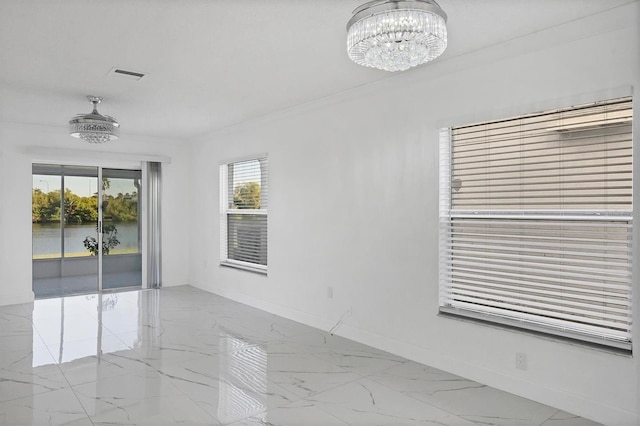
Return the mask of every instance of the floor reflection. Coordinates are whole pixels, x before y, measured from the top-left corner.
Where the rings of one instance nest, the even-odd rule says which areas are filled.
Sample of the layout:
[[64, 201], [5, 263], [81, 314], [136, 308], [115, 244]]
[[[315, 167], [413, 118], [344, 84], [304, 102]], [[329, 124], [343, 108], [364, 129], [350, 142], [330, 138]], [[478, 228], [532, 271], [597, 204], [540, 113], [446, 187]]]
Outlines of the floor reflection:
[[220, 335], [220, 347], [222, 355], [220, 359], [220, 384], [218, 416], [219, 420], [225, 423], [235, 421], [264, 412], [267, 407], [267, 353], [264, 347], [250, 343], [241, 337], [232, 334], [222, 329]]
[[[36, 300], [33, 305], [33, 325], [35, 332], [33, 336], [34, 354], [35, 348], [41, 346], [43, 340], [57, 364], [62, 364], [86, 357], [94, 356], [100, 358], [105, 354], [132, 349], [147, 337], [142, 334], [150, 330], [140, 326], [142, 317], [148, 322], [154, 323], [153, 315], [158, 316], [155, 300], [159, 297], [157, 291], [140, 292], [131, 290], [131, 292], [96, 294], [50, 299]], [[33, 367], [52, 363], [48, 357], [33, 357]]]

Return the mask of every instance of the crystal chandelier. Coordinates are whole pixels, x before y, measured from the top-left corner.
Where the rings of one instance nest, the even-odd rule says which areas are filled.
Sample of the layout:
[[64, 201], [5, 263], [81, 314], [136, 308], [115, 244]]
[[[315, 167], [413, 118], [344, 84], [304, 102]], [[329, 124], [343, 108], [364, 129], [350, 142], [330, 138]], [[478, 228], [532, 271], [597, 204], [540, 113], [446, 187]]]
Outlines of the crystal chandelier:
[[364, 4], [354, 10], [353, 15], [347, 25], [347, 49], [349, 57], [358, 64], [388, 71], [402, 71], [435, 59], [443, 53], [447, 46], [446, 14], [434, 0], [375, 0]]
[[118, 139], [119, 135], [119, 123], [112, 117], [101, 115], [97, 110], [97, 105], [102, 101], [102, 97], [90, 96], [86, 97], [93, 105], [93, 110], [90, 114], [82, 115], [78, 115], [69, 121], [70, 131], [70, 135], [94, 144], [107, 142], [108, 141]]

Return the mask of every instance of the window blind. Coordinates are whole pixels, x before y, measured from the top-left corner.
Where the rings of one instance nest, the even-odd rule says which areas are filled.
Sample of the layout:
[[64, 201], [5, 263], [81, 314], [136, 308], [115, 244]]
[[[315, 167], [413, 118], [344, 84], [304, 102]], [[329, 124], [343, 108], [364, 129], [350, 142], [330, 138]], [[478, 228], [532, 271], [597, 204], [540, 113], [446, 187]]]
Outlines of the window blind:
[[221, 260], [223, 264], [252, 269], [266, 270], [267, 262], [267, 228], [268, 186], [268, 163], [266, 156], [258, 158], [230, 163], [221, 166], [221, 192], [222, 196], [221, 205]]
[[632, 163], [632, 98], [618, 99], [454, 128], [441, 134], [440, 271], [442, 311], [535, 329], [626, 349], [631, 349]]

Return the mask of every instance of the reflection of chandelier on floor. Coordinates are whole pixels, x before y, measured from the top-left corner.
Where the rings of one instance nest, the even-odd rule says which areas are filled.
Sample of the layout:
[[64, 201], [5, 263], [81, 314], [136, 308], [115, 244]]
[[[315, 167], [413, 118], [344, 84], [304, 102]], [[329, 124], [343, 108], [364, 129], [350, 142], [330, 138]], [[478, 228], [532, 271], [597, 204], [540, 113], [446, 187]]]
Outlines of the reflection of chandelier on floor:
[[446, 14], [434, 0], [375, 0], [364, 4], [354, 10], [353, 15], [347, 25], [347, 49], [349, 57], [358, 64], [388, 71], [401, 71], [434, 60], [443, 53], [447, 46]]
[[119, 124], [114, 118], [100, 114], [97, 110], [97, 105], [102, 101], [102, 97], [90, 96], [86, 97], [93, 105], [93, 110], [90, 114], [82, 115], [78, 115], [69, 121], [70, 129], [70, 135], [77, 138], [84, 140], [90, 143], [103, 143], [112, 140], [118, 139], [119, 135]]

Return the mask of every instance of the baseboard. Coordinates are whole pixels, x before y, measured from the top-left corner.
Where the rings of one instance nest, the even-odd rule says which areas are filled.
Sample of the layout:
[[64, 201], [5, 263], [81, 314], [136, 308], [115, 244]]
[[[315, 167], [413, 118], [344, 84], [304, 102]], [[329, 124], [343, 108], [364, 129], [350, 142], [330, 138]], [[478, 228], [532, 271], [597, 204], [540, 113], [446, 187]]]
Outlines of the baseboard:
[[[254, 298], [245, 294], [234, 292], [214, 292], [215, 294], [258, 309], [316, 328], [321, 330], [328, 331], [334, 326], [334, 322], [325, 318], [309, 314], [309, 313], [263, 300]], [[202, 290], [209, 291], [204, 289]]]

